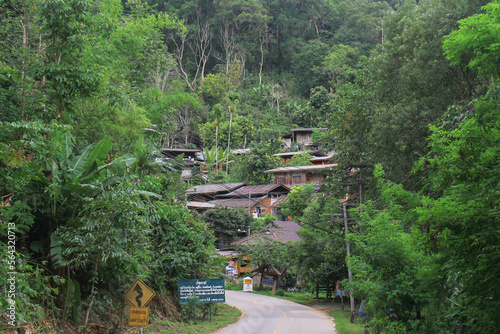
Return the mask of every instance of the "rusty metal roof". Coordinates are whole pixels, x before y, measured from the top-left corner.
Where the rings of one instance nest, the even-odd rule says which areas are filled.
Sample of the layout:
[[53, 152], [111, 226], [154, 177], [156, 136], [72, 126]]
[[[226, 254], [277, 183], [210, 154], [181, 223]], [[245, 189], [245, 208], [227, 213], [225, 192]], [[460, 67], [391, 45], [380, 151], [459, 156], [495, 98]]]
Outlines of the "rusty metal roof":
[[189, 195], [213, 194], [222, 193], [226, 193], [231, 192], [243, 186], [246, 186], [247, 184], [243, 182], [239, 182], [235, 183], [230, 183], [216, 184], [202, 185], [196, 186], [186, 190], [186, 194]]
[[215, 204], [210, 203], [206, 202], [188, 201], [186, 204], [188, 208], [201, 209], [211, 209], [215, 207]]
[[272, 208], [276, 208], [279, 207], [279, 204], [287, 200], [287, 196], [285, 195], [283, 195], [281, 196], [272, 203], [270, 207]]
[[255, 233], [236, 241], [231, 243], [232, 247], [241, 244], [252, 244], [261, 240], [265, 240], [267, 238], [273, 240], [278, 240], [284, 242], [296, 241], [300, 241], [300, 237], [296, 232], [302, 228], [297, 222], [290, 221], [275, 221], [270, 224], [266, 230], [261, 232]]
[[244, 197], [264, 195], [274, 191], [283, 191], [288, 193], [290, 190], [290, 188], [284, 185], [280, 184], [266, 184], [268, 185], [245, 186], [223, 195], [217, 197]]
[[208, 203], [234, 208], [235, 207], [240, 207], [249, 208], [255, 205], [260, 204], [261, 204], [263, 199], [267, 197], [265, 196], [257, 198], [236, 198], [218, 199], [209, 201]]
[[272, 173], [287, 172], [308, 171], [316, 171], [324, 169], [330, 169], [338, 165], [335, 163], [333, 164], [312, 165], [304, 166], [296, 166], [282, 167], [264, 171], [264, 173]]
[[326, 131], [329, 129], [327, 128], [295, 128], [297, 129], [292, 129], [289, 131], [294, 132], [311, 132], [315, 130], [320, 131]]

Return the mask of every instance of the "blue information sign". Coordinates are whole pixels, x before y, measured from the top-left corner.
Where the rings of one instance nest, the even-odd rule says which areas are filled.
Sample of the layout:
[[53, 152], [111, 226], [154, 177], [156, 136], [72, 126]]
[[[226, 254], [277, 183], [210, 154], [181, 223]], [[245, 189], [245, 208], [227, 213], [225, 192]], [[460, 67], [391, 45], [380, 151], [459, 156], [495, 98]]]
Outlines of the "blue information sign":
[[179, 303], [184, 304], [193, 301], [200, 303], [221, 303], [225, 302], [225, 286], [224, 279], [185, 279], [183, 280], [178, 280], [178, 287]]

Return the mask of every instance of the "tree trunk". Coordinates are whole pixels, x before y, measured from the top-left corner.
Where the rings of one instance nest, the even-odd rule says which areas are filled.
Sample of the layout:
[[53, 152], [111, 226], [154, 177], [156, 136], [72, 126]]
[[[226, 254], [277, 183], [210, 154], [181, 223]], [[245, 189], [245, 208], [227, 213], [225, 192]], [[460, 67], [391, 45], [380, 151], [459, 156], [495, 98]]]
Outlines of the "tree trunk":
[[[95, 300], [94, 289], [95, 291], [95, 280], [93, 280], [90, 293], [91, 297], [91, 300], [88, 307], [85, 321], [85, 325], [87, 325], [88, 321], [92, 306]], [[95, 275], [97, 275], [98, 263], [101, 253], [100, 251], [97, 256], [96, 261], [94, 267], [94, 271]]]
[[20, 20], [21, 25], [23, 29], [23, 41], [22, 43], [23, 47], [22, 64], [21, 69], [23, 86], [22, 84], [22, 88], [21, 111], [21, 118], [25, 119], [24, 118], [25, 114], [26, 96], [26, 83], [27, 79], [26, 70], [26, 56], [27, 50], [29, 46], [28, 41], [28, 35], [30, 23], [30, 14], [29, 12], [24, 23]]
[[230, 137], [231, 133], [232, 119], [232, 113], [230, 109], [230, 107], [227, 108], [229, 108], [230, 116], [229, 132], [228, 137], [228, 146], [227, 150], [226, 165], [226, 176], [228, 173], [229, 155], [230, 151]]

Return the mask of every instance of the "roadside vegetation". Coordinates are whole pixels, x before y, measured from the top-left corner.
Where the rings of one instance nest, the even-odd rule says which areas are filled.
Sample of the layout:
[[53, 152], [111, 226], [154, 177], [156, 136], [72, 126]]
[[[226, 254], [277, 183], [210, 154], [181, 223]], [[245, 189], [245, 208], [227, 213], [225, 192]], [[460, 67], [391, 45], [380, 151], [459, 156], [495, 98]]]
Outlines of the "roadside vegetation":
[[[235, 322], [240, 318], [241, 312], [237, 309], [226, 304], [222, 303], [212, 305], [212, 317], [207, 311], [207, 307], [203, 307], [202, 313], [198, 310], [196, 319], [190, 318], [188, 320], [180, 322], [169, 319], [162, 320], [160, 319], [154, 319], [151, 325], [144, 329], [144, 333], [167, 334], [183, 334], [206, 333], [210, 333]], [[130, 329], [125, 333], [136, 333], [138, 329]]]

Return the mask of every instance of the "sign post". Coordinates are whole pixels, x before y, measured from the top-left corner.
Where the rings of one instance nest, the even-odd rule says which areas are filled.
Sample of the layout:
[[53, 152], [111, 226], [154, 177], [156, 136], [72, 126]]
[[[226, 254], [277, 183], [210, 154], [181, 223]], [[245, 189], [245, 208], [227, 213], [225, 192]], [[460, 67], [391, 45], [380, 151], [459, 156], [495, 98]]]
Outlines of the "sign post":
[[146, 284], [139, 279], [137, 279], [124, 294], [123, 297], [131, 306], [129, 310], [129, 326], [134, 327], [140, 327], [140, 333], [142, 333], [142, 328], [148, 326], [149, 322], [149, 308], [145, 306], [147, 306], [151, 300], [156, 294], [153, 290], [149, 288]]

